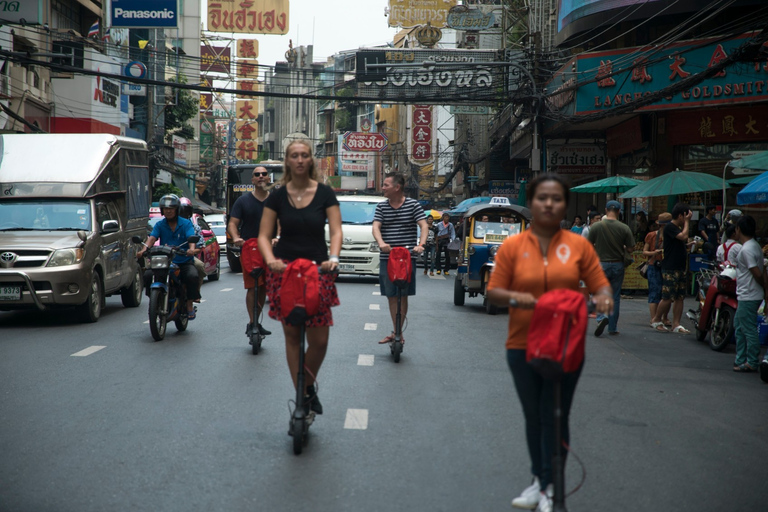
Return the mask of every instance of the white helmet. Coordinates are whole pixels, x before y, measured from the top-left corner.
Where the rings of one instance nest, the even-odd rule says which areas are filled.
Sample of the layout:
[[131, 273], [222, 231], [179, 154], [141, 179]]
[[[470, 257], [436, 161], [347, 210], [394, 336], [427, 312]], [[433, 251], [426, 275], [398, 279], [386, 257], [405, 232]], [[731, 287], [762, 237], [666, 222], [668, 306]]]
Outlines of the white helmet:
[[720, 276], [728, 278], [735, 280], [737, 276], [737, 272], [735, 267], [728, 265], [720, 274]]

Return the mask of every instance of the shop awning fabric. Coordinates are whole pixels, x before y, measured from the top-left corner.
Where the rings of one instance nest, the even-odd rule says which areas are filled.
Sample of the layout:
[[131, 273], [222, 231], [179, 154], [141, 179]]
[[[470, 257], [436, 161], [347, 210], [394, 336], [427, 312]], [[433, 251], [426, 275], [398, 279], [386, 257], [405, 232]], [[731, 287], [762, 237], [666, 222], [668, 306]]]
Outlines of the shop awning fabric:
[[620, 176], [612, 176], [607, 178], [581, 185], [570, 189], [571, 192], [582, 193], [620, 193], [628, 191], [645, 182]]
[[713, 190], [719, 190], [723, 188], [731, 188], [727, 183], [724, 184], [721, 178], [702, 173], [683, 171], [678, 169], [674, 171], [652, 179], [641, 184], [633, 188], [620, 196], [623, 199], [650, 197], [668, 196]]
[[739, 168], [768, 171], [768, 151], [766, 151], [735, 160], [730, 161], [728, 165], [735, 168]]
[[766, 172], [756, 177], [743, 189], [737, 194], [737, 205], [743, 205], [768, 203], [768, 172]]

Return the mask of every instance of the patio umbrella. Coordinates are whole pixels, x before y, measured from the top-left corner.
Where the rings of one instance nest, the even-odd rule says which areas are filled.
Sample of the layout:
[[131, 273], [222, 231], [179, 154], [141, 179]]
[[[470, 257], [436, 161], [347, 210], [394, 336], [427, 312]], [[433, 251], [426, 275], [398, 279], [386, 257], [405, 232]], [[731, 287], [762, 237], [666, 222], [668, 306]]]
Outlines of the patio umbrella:
[[[713, 190], [720, 190], [723, 186], [722, 180], [718, 177], [702, 173], [684, 171], [677, 169], [677, 170], [649, 180], [641, 184], [622, 194], [621, 199], [628, 199], [642, 197], [648, 197], [669, 196]], [[725, 184], [726, 188], [730, 188], [730, 185]]]
[[744, 205], [762, 203], [768, 203], [768, 171], [755, 178], [737, 194], [737, 205]]
[[526, 206], [527, 200], [527, 183], [524, 179], [520, 185], [520, 189], [518, 197], [517, 204], [519, 206]]
[[582, 193], [620, 193], [625, 192], [643, 183], [643, 181], [633, 179], [620, 176], [612, 176], [607, 178], [585, 184], [571, 188], [571, 192]]
[[766, 171], [768, 168], [768, 151], [762, 152], [739, 159], [730, 161], [728, 165], [735, 168], [741, 168]]
[[430, 216], [435, 220], [440, 220], [442, 217], [442, 213], [436, 210], [432, 209], [430, 210], [425, 210], [425, 214], [428, 218]]
[[758, 177], [758, 175], [749, 175], [747, 176], [741, 176], [737, 178], [734, 178], [727, 180], [727, 183], [731, 185], [745, 185], [749, 183]]

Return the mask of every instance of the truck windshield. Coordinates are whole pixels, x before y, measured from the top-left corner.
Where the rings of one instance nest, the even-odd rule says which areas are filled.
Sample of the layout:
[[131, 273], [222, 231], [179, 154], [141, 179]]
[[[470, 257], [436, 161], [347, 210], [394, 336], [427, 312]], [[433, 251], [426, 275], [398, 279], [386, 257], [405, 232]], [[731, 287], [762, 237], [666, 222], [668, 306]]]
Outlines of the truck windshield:
[[91, 210], [90, 203], [86, 201], [64, 201], [60, 200], [32, 201], [22, 201], [4, 200], [0, 205], [0, 231], [27, 230], [49, 230], [72, 231], [80, 230], [91, 231]]
[[373, 223], [375, 210], [377, 205], [380, 201], [339, 201], [342, 220], [342, 224], [370, 225]]

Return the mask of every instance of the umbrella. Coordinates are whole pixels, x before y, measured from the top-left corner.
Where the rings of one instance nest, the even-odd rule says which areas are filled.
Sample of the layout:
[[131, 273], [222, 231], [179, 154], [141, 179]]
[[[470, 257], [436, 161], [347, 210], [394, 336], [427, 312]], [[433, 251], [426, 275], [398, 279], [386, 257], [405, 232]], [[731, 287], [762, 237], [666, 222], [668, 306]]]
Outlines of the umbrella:
[[451, 210], [446, 211], [443, 213], [447, 213], [451, 216], [455, 216], [460, 215], [464, 213], [471, 207], [477, 204], [490, 203], [491, 197], [486, 196], [482, 197], [482, 196], [467, 199], [458, 204], [456, 207]]
[[755, 179], [759, 175], [750, 175], [746, 176], [742, 176], [734, 178], [727, 180], [727, 183], [731, 185], [745, 185], [749, 183]]
[[633, 179], [620, 176], [612, 176], [607, 178], [592, 182], [586, 184], [571, 188], [571, 192], [582, 193], [620, 193], [625, 192], [645, 182]]
[[526, 206], [527, 200], [526, 192], [527, 186], [527, 181], [523, 180], [520, 185], [520, 189], [518, 197], [517, 205], [520, 206]]
[[768, 169], [768, 150], [763, 152], [752, 155], [736, 160], [730, 161], [728, 165], [735, 168], [742, 168], [767, 171]]
[[737, 194], [737, 204], [742, 205], [762, 203], [768, 203], [768, 171], [755, 178]]
[[[713, 190], [720, 190], [723, 186], [722, 180], [718, 177], [702, 173], [683, 171], [678, 169], [673, 172], [667, 173], [647, 181], [633, 188], [621, 196], [622, 199], [628, 199], [640, 197], [648, 197], [669, 196]], [[726, 184], [726, 188], [731, 187]]]
[[427, 217], [431, 216], [434, 220], [440, 220], [442, 217], [442, 213], [436, 210], [432, 209], [430, 210], [425, 210], [425, 212], [424, 212]]

